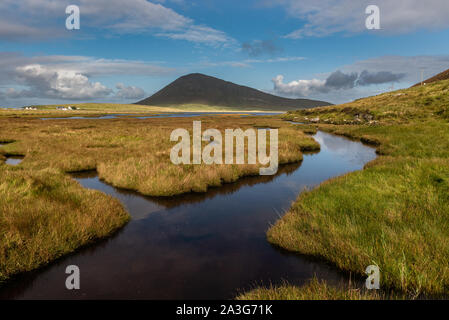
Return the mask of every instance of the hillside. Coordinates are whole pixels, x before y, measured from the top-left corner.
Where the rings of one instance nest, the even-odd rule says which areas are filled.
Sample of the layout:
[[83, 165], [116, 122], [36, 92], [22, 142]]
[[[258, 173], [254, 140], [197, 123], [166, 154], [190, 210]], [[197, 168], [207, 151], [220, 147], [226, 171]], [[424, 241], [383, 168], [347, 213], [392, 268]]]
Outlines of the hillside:
[[413, 122], [417, 120], [434, 119], [449, 119], [449, 80], [441, 81], [430, 83], [425, 86], [421, 86], [384, 93], [376, 96], [361, 99], [348, 103], [336, 106], [323, 107], [306, 110], [291, 111], [286, 114], [285, 118], [291, 120], [309, 122], [320, 124], [361, 124], [374, 126], [379, 125], [395, 125]]
[[[425, 83], [427, 84], [443, 80], [448, 80], [449, 78], [449, 69], [447, 70], [442, 72], [430, 78], [423, 81], [423, 83]], [[420, 84], [422, 83], [418, 83], [413, 86], [414, 87], [422, 85]]]
[[[442, 80], [425, 85], [383, 94], [336, 106], [300, 110], [286, 114], [283, 119], [312, 123], [315, 128], [368, 143], [376, 147], [379, 158], [365, 165], [364, 169], [328, 181], [315, 189], [302, 193], [290, 209], [267, 233], [268, 242], [294, 252], [318, 257], [351, 274], [365, 276], [365, 267], [375, 263], [381, 270], [381, 294], [392, 292], [414, 299], [427, 296], [448, 298], [449, 294], [449, 273], [440, 270], [447, 270], [449, 258], [449, 129], [449, 80]], [[247, 296], [254, 299], [279, 298], [299, 298], [309, 289], [284, 286], [280, 288], [257, 289]], [[309, 125], [302, 128], [309, 131], [314, 128]]]
[[150, 97], [138, 102], [139, 105], [167, 106], [191, 104], [201, 104], [211, 106], [220, 106], [232, 108], [240, 108], [245, 109], [252, 108], [256, 108], [260, 110], [276, 110], [283, 111], [331, 105], [327, 102], [304, 99], [289, 99], [265, 93], [249, 87], [239, 85], [206, 75], [196, 73], [180, 77]]

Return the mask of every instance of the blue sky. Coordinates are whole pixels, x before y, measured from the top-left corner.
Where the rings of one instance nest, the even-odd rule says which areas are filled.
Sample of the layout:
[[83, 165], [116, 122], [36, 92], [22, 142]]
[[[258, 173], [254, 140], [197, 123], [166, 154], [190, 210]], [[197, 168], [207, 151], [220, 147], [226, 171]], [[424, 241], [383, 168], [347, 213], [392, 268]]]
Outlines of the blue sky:
[[[422, 71], [427, 78], [449, 67], [449, 2], [445, 0], [378, 0], [374, 1], [330, 0], [193, 1], [179, 0], [152, 1], [138, 0], [121, 1], [117, 0], [1, 0], [0, 10], [0, 106], [18, 106], [47, 103], [106, 102], [128, 103], [137, 101], [155, 92], [181, 75], [193, 72], [203, 73], [286, 97], [303, 97], [339, 103], [397, 88], [406, 87], [420, 80]], [[81, 29], [67, 31], [65, 7], [73, 3], [80, 8]], [[365, 8], [374, 3], [380, 8], [380, 30], [367, 30]]]

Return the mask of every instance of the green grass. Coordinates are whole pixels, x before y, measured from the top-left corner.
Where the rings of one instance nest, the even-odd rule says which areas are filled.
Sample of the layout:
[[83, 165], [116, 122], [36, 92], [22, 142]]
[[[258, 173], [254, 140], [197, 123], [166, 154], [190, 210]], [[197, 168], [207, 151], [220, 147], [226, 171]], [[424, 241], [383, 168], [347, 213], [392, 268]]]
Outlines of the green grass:
[[[238, 296], [235, 300], [375, 300], [386, 299], [387, 296], [380, 294], [375, 291], [360, 290], [349, 286], [347, 287], [336, 287], [328, 285], [325, 281], [320, 281], [314, 278], [310, 282], [303, 286], [299, 287], [287, 284], [279, 286], [271, 286], [268, 288], [258, 288]], [[399, 297], [394, 297], [395, 299], [399, 299]], [[390, 299], [393, 297], [387, 297]]]
[[[381, 286], [414, 297], [421, 295], [448, 297], [449, 293], [449, 128], [447, 113], [449, 105], [449, 80], [423, 86], [359, 100], [348, 104], [289, 113], [285, 118], [300, 121], [314, 120], [317, 128], [363, 141], [375, 145], [380, 155], [378, 159], [368, 164], [363, 171], [355, 172], [327, 181], [314, 190], [301, 194], [289, 210], [267, 233], [268, 241], [288, 250], [319, 257], [335, 265], [342, 270], [363, 276], [365, 268], [373, 263], [381, 268]], [[353, 117], [368, 114], [375, 116], [356, 122]], [[349, 120], [358, 124], [348, 125]]]
[[18, 167], [7, 168], [0, 164], [0, 283], [16, 274], [37, 268], [94, 241], [108, 236], [121, 227], [129, 220], [129, 216], [118, 200], [97, 191], [83, 189], [76, 181], [54, 169], [30, 170]]

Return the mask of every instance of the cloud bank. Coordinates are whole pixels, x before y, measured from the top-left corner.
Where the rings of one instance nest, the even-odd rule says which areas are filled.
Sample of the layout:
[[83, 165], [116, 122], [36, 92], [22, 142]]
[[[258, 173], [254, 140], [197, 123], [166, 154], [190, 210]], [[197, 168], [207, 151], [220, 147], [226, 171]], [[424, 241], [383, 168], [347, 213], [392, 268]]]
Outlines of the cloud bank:
[[352, 89], [356, 87], [367, 86], [374, 84], [380, 84], [397, 82], [404, 78], [406, 74], [395, 74], [389, 71], [371, 72], [365, 70], [360, 73], [355, 72], [349, 73], [344, 73], [339, 70], [330, 74], [326, 80], [313, 79], [311, 80], [300, 80], [292, 81], [288, 83], [284, 83], [284, 77], [280, 74], [272, 80], [275, 92], [282, 95], [293, 96], [297, 97], [308, 96], [312, 94], [324, 93], [328, 93], [334, 90], [345, 90]]
[[167, 37], [173, 39], [178, 39], [215, 46], [230, 46], [236, 41], [223, 32], [207, 26], [195, 24], [193, 19], [186, 17], [159, 3], [155, 3], [144, 0], [127, 0], [125, 4], [122, 0], [31, 0], [1, 0], [0, 5], [0, 39], [21, 41], [25, 40], [48, 39], [56, 37], [68, 36], [63, 23], [66, 17], [65, 8], [69, 5], [79, 5], [81, 14], [81, 31], [85, 28], [95, 28], [108, 34], [147, 33], [162, 37]]
[[126, 86], [122, 83], [117, 83], [116, 86], [117, 91], [115, 95], [118, 99], [139, 99], [144, 97], [146, 92], [142, 89], [134, 86]]
[[93, 100], [108, 97], [120, 100], [128, 100], [141, 98], [146, 94], [143, 89], [133, 86], [127, 86], [122, 83], [116, 84], [115, 90], [110, 88], [98, 81], [93, 81], [92, 78], [119, 75], [133, 75], [156, 76], [171, 74], [175, 70], [140, 61], [105, 59], [81, 56], [48, 56], [26, 57], [16, 53], [6, 52], [0, 52], [0, 67], [2, 71], [0, 75], [0, 86], [5, 88], [0, 90], [0, 98], [5, 99], [40, 98], [71, 100]]
[[336, 33], [355, 34], [368, 31], [365, 27], [365, 20], [367, 16], [365, 10], [367, 6], [375, 4], [380, 8], [381, 18], [381, 30], [375, 31], [390, 34], [403, 34], [413, 32], [417, 30], [439, 30], [449, 27], [449, 1], [445, 0], [378, 0], [374, 1], [368, 0], [287, 0], [266, 0], [269, 5], [279, 5], [285, 7], [287, 13], [303, 22], [303, 26], [285, 35], [286, 38], [297, 39], [308, 37], [321, 37], [330, 35]]
[[[285, 83], [283, 74], [272, 79], [274, 92], [281, 95], [295, 97], [303, 97], [312, 95], [316, 98], [337, 102], [347, 102], [349, 98], [377, 94], [386, 90], [386, 85], [391, 84], [398, 83], [400, 87], [406, 87], [419, 82], [421, 78], [421, 71], [425, 79], [437, 74], [445, 70], [449, 69], [449, 55], [438, 55], [404, 56], [395, 55], [393, 56], [384, 56], [357, 61], [350, 65], [341, 66], [337, 71], [327, 74], [325, 79], [297, 80]], [[371, 87], [374, 85], [383, 85], [383, 88], [375, 87]]]

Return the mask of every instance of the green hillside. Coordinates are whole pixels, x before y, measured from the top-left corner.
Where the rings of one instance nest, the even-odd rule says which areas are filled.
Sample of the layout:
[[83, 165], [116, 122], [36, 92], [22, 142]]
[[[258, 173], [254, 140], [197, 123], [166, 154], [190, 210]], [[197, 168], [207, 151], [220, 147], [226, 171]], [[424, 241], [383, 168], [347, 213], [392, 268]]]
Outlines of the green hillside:
[[[449, 297], [449, 79], [423, 86], [387, 93], [341, 105], [287, 113], [284, 119], [314, 123], [318, 129], [360, 140], [376, 146], [380, 157], [365, 166], [364, 170], [352, 173], [327, 181], [315, 189], [301, 194], [286, 214], [266, 234], [271, 243], [294, 252], [315, 256], [330, 262], [341, 270], [365, 277], [364, 270], [369, 265], [379, 265], [381, 272], [381, 286], [384, 292], [392, 291], [411, 297]], [[293, 295], [300, 299], [305, 289], [287, 287], [256, 290], [248, 296], [255, 298], [271, 296], [280, 299]]]

